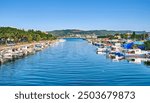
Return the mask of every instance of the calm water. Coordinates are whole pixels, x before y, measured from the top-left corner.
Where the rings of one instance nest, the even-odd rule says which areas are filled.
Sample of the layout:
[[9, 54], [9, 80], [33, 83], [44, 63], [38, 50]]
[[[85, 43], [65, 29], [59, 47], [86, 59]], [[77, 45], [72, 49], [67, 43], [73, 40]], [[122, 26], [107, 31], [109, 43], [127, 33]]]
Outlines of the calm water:
[[106, 56], [104, 55], [100, 55], [96, 54], [96, 47], [92, 45], [81, 39], [67, 39], [67, 41], [46, 49], [33, 55], [27, 57], [16, 61], [14, 62], [8, 63], [1, 66], [0, 67], [0, 85], [16, 85], [20, 86], [24, 85], [28, 85], [32, 86], [37, 85], [52, 86], [50, 85], [59, 86], [67, 86], [74, 85], [72, 86], [89, 85], [99, 86], [103, 85], [105, 86], [108, 85], [121, 85], [125, 86], [132, 85], [150, 85], [150, 67], [146, 66], [143, 64], [136, 64], [130, 63], [125, 60], [124, 60], [120, 62], [114, 62], [110, 59], [106, 58]]

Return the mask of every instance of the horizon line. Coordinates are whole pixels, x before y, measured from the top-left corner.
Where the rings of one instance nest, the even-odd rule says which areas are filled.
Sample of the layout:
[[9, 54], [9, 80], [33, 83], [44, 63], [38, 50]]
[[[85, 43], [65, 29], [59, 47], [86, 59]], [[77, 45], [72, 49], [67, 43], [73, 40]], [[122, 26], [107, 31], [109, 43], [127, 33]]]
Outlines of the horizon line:
[[15, 28], [23, 30], [38, 30], [46, 32], [55, 31], [59, 30], [57, 31], [62, 30], [74, 30], [87, 31], [94, 31], [98, 30], [111, 31], [133, 31], [131, 32], [136, 31], [134, 32], [139, 31], [150, 32], [150, 31], [144, 30], [139, 30], [125, 29], [117, 29], [119, 30], [113, 29], [85, 29], [73, 28], [59, 29], [45, 30], [33, 28], [26, 28], [11, 26], [0, 26], [0, 28], [3, 27], [8, 27]]

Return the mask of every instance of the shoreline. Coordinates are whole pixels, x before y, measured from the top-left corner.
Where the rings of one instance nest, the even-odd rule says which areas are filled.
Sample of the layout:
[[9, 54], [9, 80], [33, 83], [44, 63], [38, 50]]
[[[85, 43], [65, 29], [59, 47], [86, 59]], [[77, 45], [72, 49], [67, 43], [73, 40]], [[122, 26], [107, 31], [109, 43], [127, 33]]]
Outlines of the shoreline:
[[22, 46], [34, 45], [39, 43], [46, 42], [54, 43], [59, 40], [56, 40], [58, 39], [54, 40], [48, 40], [36, 42], [37, 41], [33, 42], [30, 42], [32, 43], [26, 42], [18, 43], [13, 46], [5, 45], [0, 45], [0, 51], [4, 49], [11, 48], [11, 47], [16, 48]]
[[20, 43], [13, 46], [1, 45], [0, 48], [0, 65], [1, 65], [8, 62], [14, 61], [18, 59], [23, 58], [29, 55], [35, 54], [36, 52], [41, 51], [46, 48], [49, 47], [55, 43], [58, 42], [58, 39], [54, 40], [48, 40], [36, 42], [28, 43]]

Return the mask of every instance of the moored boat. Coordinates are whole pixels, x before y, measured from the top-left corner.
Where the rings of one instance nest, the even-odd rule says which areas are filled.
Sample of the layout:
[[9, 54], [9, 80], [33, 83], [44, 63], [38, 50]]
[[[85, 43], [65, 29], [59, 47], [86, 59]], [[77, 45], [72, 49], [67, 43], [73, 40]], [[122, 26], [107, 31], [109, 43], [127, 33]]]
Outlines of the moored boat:
[[144, 58], [146, 57], [147, 51], [143, 51], [140, 49], [129, 49], [129, 51], [128, 49], [126, 53], [125, 51], [125, 57], [131, 57]]
[[67, 40], [63, 39], [59, 39], [59, 42], [65, 42]]

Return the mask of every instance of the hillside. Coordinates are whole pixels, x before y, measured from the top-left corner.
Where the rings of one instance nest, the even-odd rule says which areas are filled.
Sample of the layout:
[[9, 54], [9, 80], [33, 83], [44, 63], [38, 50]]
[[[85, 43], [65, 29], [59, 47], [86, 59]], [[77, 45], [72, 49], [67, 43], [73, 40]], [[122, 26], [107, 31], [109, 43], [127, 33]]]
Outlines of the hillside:
[[[112, 34], [113, 35], [119, 33], [123, 34], [127, 33], [131, 33], [134, 32], [129, 30], [121, 31], [115, 31], [109, 30], [111, 31], [107, 30], [88, 30], [88, 31], [73, 29], [67, 29], [65, 30], [59, 30], [49, 31], [49, 33], [51, 33], [56, 36], [60, 36], [73, 35], [71, 34], [75, 35], [73, 34], [87, 35], [93, 35], [94, 34], [99, 36], [100, 35], [108, 35]], [[147, 32], [145, 31], [135, 31], [137, 35], [138, 34], [143, 34]]]
[[27, 31], [15, 28], [9, 27], [0, 27], [0, 44], [5, 44], [9, 42], [17, 43], [22, 42], [29, 42], [36, 41], [45, 40], [49, 40], [56, 39], [54, 38], [56, 37], [51, 34], [47, 34], [44, 32], [37, 30], [39, 31], [31, 30], [27, 30]]

